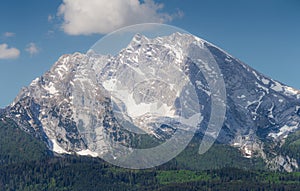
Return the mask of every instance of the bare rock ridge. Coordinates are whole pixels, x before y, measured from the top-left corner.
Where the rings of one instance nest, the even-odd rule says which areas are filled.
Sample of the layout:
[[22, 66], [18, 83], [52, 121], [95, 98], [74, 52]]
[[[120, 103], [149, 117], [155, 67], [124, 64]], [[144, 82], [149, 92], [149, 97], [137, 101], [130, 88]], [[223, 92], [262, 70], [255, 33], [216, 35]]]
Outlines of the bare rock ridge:
[[[188, 56], [190, 44], [210, 50], [222, 73], [225, 82], [227, 103], [225, 121], [217, 140], [220, 143], [239, 148], [246, 158], [262, 157], [270, 169], [280, 169], [291, 171], [298, 169], [299, 160], [279, 151], [288, 136], [298, 131], [300, 126], [300, 92], [275, 80], [268, 78], [212, 44], [189, 34], [175, 33], [171, 35], [151, 39], [139, 34], [135, 36], [130, 43], [115, 56], [89, 53], [85, 54], [77, 53], [61, 56], [51, 69], [42, 76], [36, 79], [27, 87], [23, 88], [13, 102], [5, 111], [0, 111], [18, 123], [22, 129], [45, 142], [51, 150], [57, 153], [88, 155], [95, 157], [109, 153], [114, 157], [121, 157], [116, 153], [110, 153], [110, 145], [116, 142], [123, 145], [130, 145], [134, 136], [128, 130], [124, 130], [115, 118], [112, 111], [111, 98], [109, 92], [114, 83], [113, 76], [117, 75], [120, 81], [129, 84], [137, 83], [141, 76], [146, 75], [143, 71], [154, 71], [166, 82], [153, 82], [155, 91], [149, 91], [147, 95], [140, 95], [134, 92], [128, 93], [127, 97], [133, 96], [126, 104], [128, 114], [142, 130], [159, 140], [163, 140], [172, 135], [176, 127], [162, 125], [158, 128], [153, 128], [149, 125], [157, 122], [159, 118], [149, 118], [149, 121], [144, 121], [137, 117], [135, 111], [130, 109], [132, 104], [137, 108], [148, 104], [153, 97], [158, 98], [161, 104], [162, 111], [170, 117], [173, 106], [172, 98], [176, 97], [177, 92], [167, 90], [166, 85], [177, 80], [176, 71], [170, 70], [170, 64], [185, 73], [195, 87], [198, 99], [193, 101], [200, 103], [202, 116], [201, 127], [199, 133], [204, 133], [210, 113], [211, 90], [202, 73]], [[141, 82], [137, 88], [142, 89], [151, 86]]]

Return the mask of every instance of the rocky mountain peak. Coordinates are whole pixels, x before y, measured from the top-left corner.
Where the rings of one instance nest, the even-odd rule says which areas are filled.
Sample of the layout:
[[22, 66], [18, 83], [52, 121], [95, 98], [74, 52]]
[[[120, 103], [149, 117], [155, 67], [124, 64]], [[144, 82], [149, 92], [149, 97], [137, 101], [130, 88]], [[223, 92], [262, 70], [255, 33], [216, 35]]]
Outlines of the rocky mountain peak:
[[[299, 130], [300, 125], [300, 96], [299, 91], [276, 81], [268, 78], [215, 46], [190, 34], [175, 33], [168, 36], [149, 38], [137, 33], [128, 45], [115, 56], [99, 55], [90, 52], [87, 54], [77, 53], [61, 56], [51, 69], [42, 76], [36, 79], [27, 87], [23, 88], [8, 109], [7, 114], [19, 124], [21, 128], [45, 141], [50, 149], [58, 153], [75, 153], [83, 155], [99, 156], [108, 153], [113, 140], [125, 145], [130, 143], [132, 135], [119, 124], [114, 117], [112, 110], [110, 89], [115, 88], [114, 79], [121, 81], [123, 87], [138, 84], [137, 88], [141, 90], [151, 86], [152, 81], [143, 84], [140, 79], [157, 77], [162, 81], [152, 88], [156, 91], [148, 91], [149, 95], [144, 96], [135, 94], [134, 90], [128, 89], [127, 98], [117, 98], [126, 104], [126, 111], [130, 117], [134, 117], [136, 113], [131, 108], [139, 108], [138, 104], [148, 104], [154, 98], [160, 97], [161, 107], [168, 116], [172, 117], [174, 107], [172, 99], [179, 93], [171, 90], [170, 86], [180, 84], [180, 71], [187, 75], [194, 86], [198, 97], [195, 101], [201, 105], [202, 123], [198, 133], [204, 134], [210, 111], [211, 91], [204, 76], [189, 57], [189, 53], [191, 45], [209, 50], [219, 67], [225, 82], [227, 99], [225, 122], [218, 137], [218, 142], [239, 148], [246, 157], [262, 157], [265, 162], [278, 168], [282, 167], [287, 170], [298, 168], [298, 161], [273, 150], [266, 151], [266, 142], [274, 148], [281, 145], [289, 134]], [[153, 123], [153, 117], [147, 122], [135, 117], [135, 124], [140, 123], [144, 131], [161, 140], [172, 135], [177, 128], [174, 127], [152, 129], [149, 125], [145, 125], [141, 123]], [[118, 153], [113, 153], [114, 157], [118, 157]], [[275, 154], [269, 156], [268, 152]]]

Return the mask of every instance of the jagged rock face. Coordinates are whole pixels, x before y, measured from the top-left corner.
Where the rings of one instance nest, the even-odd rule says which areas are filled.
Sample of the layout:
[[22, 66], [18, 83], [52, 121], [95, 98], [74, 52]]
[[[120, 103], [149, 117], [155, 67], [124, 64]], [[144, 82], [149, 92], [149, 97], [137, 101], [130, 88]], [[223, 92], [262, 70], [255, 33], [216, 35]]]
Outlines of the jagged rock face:
[[[298, 91], [266, 77], [237, 60], [230, 57], [215, 47], [211, 47], [210, 49], [218, 62], [224, 76], [227, 94], [228, 107], [227, 118], [235, 118], [235, 123], [229, 125], [241, 134], [250, 134], [250, 131], [257, 136], [261, 138], [272, 137], [275, 139], [280, 139], [290, 131], [295, 129], [299, 122], [299, 115], [296, 114], [300, 104], [299, 100], [300, 96]], [[281, 129], [285, 125], [289, 126], [292, 128]]]
[[[132, 94], [136, 104], [149, 102], [153, 99], [159, 97], [161, 102], [172, 108], [173, 99], [177, 92], [167, 91], [166, 84], [170, 84], [171, 80], [175, 84], [177, 79], [170, 70], [170, 64], [175, 65], [187, 75], [195, 86], [198, 97], [197, 101], [201, 106], [202, 119], [200, 133], [204, 133], [210, 113], [210, 88], [203, 75], [188, 56], [190, 44], [208, 48], [214, 57], [223, 75], [226, 87], [227, 101], [225, 122], [218, 138], [219, 142], [240, 148], [246, 157], [260, 156], [274, 168], [281, 167], [289, 171], [298, 167], [296, 161], [286, 156], [269, 157], [266, 153], [275, 151], [265, 151], [265, 140], [271, 141], [274, 145], [281, 144], [288, 134], [300, 128], [300, 92], [264, 76], [220, 49], [205, 41], [191, 35], [176, 33], [169, 36], [149, 39], [141, 35], [136, 35], [128, 46], [115, 56], [103, 56], [91, 54], [84, 54], [76, 53], [72, 55], [64, 55], [55, 63], [51, 70], [35, 80], [28, 87], [23, 88], [8, 110], [7, 115], [11, 116], [25, 130], [45, 141], [51, 149], [59, 153], [69, 153], [76, 152], [83, 155], [88, 154], [94, 156], [107, 153], [112, 139], [122, 144], [130, 144], [132, 136], [128, 131], [124, 131], [113, 115], [110, 95], [108, 91], [112, 82], [112, 76], [117, 75], [124, 84], [136, 83], [139, 79], [139, 74], [145, 71], [160, 72], [159, 76], [164, 76], [167, 83], [142, 83], [135, 88], [143, 89], [151, 84], [156, 84], [155, 91], [151, 91], [146, 95]], [[153, 129], [148, 126], [140, 128], [160, 139], [164, 139], [175, 131], [172, 127]], [[115, 157], [118, 153], [113, 153]]]

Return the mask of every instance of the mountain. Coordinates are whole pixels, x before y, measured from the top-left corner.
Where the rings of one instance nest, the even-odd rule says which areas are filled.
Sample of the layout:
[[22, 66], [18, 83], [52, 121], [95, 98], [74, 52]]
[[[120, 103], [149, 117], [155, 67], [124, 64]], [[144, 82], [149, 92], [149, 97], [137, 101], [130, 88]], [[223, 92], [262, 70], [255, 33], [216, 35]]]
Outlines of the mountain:
[[[226, 110], [224, 123], [218, 135], [216, 143], [238, 149], [245, 159], [261, 158], [268, 169], [291, 171], [299, 170], [300, 158], [298, 153], [300, 118], [300, 92], [279, 82], [267, 77], [248, 66], [219, 48], [190, 34], [175, 33], [171, 35], [151, 39], [139, 34], [135, 35], [130, 43], [116, 55], [99, 55], [91, 51], [86, 54], [76, 53], [60, 57], [50, 70], [40, 77], [35, 79], [29, 86], [22, 89], [11, 105], [1, 112], [1, 116], [11, 119], [23, 130], [45, 143], [49, 149], [58, 154], [71, 154], [119, 158], [124, 154], [111, 149], [116, 142], [124, 146], [138, 146], [147, 148], [170, 139], [180, 129], [177, 123], [171, 120], [178, 109], [175, 97], [185, 96], [168, 86], [181, 87], [183, 78], [187, 76], [194, 89], [188, 99], [190, 111], [181, 110], [183, 115], [194, 116], [200, 112], [201, 116], [197, 116], [200, 123], [200, 127], [196, 134], [200, 140], [205, 134], [212, 109], [213, 93], [206, 75], [197, 67], [198, 49], [204, 49], [209, 50], [219, 68], [223, 78], [226, 92]], [[110, 93], [123, 87], [132, 87], [136, 83], [135, 90], [131, 89], [122, 92], [122, 97]], [[127, 119], [133, 123], [132, 129], [125, 129]], [[150, 104], [153, 99], [157, 100], [160, 105], [155, 107]], [[127, 113], [124, 118], [113, 112], [117, 109], [122, 114]], [[151, 136], [139, 135], [133, 132], [146, 132]], [[147, 89], [147, 94], [143, 95], [137, 92]], [[151, 78], [152, 73], [156, 74], [156, 79]], [[150, 113], [155, 111], [155, 115], [146, 116]], [[121, 83], [116, 85], [115, 78]]]

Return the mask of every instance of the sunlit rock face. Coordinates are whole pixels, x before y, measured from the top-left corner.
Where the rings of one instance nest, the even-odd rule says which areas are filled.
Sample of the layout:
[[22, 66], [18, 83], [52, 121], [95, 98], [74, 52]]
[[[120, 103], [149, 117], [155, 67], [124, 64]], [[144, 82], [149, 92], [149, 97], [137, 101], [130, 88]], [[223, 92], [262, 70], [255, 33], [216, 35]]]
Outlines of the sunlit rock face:
[[[226, 110], [225, 121], [217, 139], [219, 143], [226, 144], [239, 148], [245, 157], [262, 157], [269, 166], [274, 169], [282, 168], [288, 171], [298, 168], [298, 161], [287, 156], [283, 156], [272, 149], [283, 144], [286, 137], [299, 129], [300, 117], [300, 95], [298, 91], [261, 74], [217, 47], [190, 34], [175, 33], [171, 35], [151, 39], [139, 34], [133, 37], [132, 41], [116, 55], [99, 55], [91, 53], [83, 54], [77, 53], [60, 57], [50, 70], [40, 77], [36, 79], [27, 87], [23, 88], [10, 106], [4, 111], [0, 111], [15, 120], [21, 128], [42, 140], [55, 152], [84, 155], [89, 155], [95, 157], [109, 153], [114, 157], [120, 157], [117, 152], [111, 153], [110, 146], [117, 143], [125, 146], [133, 144], [134, 132], [144, 132], [161, 141], [165, 140], [172, 136], [179, 126], [173, 121], [180, 113], [180, 104], [177, 98], [182, 95], [185, 76], [194, 88], [195, 95], [191, 95], [189, 100], [191, 112], [186, 114], [187, 119], [197, 113], [201, 114], [199, 118], [200, 127], [197, 131], [198, 136], [204, 134], [210, 117], [211, 91], [206, 79], [189, 55], [191, 45], [207, 49], [211, 52], [219, 67], [226, 86]], [[124, 129], [120, 120], [127, 121], [133, 124], [133, 129]], [[120, 117], [115, 111], [117, 107], [124, 116]], [[265, 149], [267, 141], [269, 149]]]

